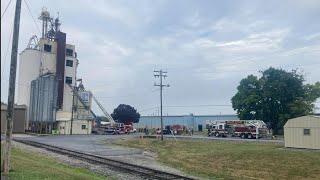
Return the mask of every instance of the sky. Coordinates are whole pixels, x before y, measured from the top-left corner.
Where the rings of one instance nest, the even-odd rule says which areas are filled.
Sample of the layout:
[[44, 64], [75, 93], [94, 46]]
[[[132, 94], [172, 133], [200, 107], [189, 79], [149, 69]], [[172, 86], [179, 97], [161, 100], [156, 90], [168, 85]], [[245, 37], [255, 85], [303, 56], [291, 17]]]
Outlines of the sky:
[[[164, 83], [171, 85], [164, 89], [163, 95], [164, 115], [186, 115], [190, 113], [199, 115], [218, 114], [236, 114], [231, 105], [231, 100], [241, 79], [251, 74], [260, 76], [259, 71], [265, 70], [270, 66], [287, 70], [298, 69], [305, 77], [307, 83], [313, 83], [320, 80], [320, 0], [290, 0], [250, 1], [240, 0], [236, 1], [194, 0], [139, 0], [135, 1], [127, 0], [67, 0], [22, 0], [22, 6], [19, 45], [19, 53], [26, 47], [30, 37], [35, 34], [40, 38], [40, 31], [41, 23], [38, 19], [42, 8], [46, 7], [53, 17], [59, 16], [62, 23], [60, 30], [67, 33], [67, 43], [75, 45], [79, 61], [77, 78], [82, 78], [86, 89], [91, 90], [104, 106], [107, 111], [111, 112], [120, 104], [128, 104], [133, 106], [143, 115], [154, 115], [159, 113], [159, 105], [160, 101], [159, 88], [153, 85], [160, 81], [154, 77], [153, 71], [162, 69], [168, 72]], [[11, 41], [15, 1], [12, 2], [1, 19], [1, 101], [7, 102]], [[2, 15], [9, 0], [1, 0], [1, 15]], [[315, 105], [320, 107], [320, 98]], [[95, 107], [97, 114], [101, 113]]]

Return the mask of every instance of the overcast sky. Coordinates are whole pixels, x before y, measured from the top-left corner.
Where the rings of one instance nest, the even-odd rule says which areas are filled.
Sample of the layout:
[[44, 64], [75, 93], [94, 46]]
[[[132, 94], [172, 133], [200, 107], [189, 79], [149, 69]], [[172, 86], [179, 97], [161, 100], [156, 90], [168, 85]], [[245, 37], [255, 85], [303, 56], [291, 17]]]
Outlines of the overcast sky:
[[[305, 75], [306, 83], [313, 83], [320, 80], [320, 0], [280, 1], [248, 1], [180, 0], [138, 0], [134, 1], [110, 0], [103, 1], [95, 0], [22, 0], [22, 7], [19, 47], [19, 53], [25, 48], [30, 37], [35, 34], [41, 36], [37, 27], [41, 27], [38, 17], [44, 5], [50, 11], [51, 15], [56, 16], [58, 11], [62, 23], [61, 30], [67, 33], [67, 43], [75, 45], [79, 60], [78, 77], [83, 79], [85, 87], [93, 92], [110, 113], [117, 105], [123, 103], [132, 105], [142, 114], [147, 115], [158, 113], [159, 99], [159, 91], [152, 85], [160, 79], [153, 78], [153, 70], [163, 69], [168, 71], [168, 78], [164, 81], [170, 84], [169, 88], [164, 88], [164, 107], [164, 114], [234, 114], [230, 100], [235, 93], [240, 80], [250, 74], [259, 75], [258, 71], [263, 70], [271, 66], [288, 70], [299, 68], [300, 72]], [[7, 49], [13, 25], [13, 17], [15, 1], [13, 1], [1, 20], [1, 101], [7, 101], [10, 55]], [[1, 0], [1, 15], [9, 1]], [[32, 14], [36, 21], [36, 25], [28, 11], [25, 2], [29, 3]]]

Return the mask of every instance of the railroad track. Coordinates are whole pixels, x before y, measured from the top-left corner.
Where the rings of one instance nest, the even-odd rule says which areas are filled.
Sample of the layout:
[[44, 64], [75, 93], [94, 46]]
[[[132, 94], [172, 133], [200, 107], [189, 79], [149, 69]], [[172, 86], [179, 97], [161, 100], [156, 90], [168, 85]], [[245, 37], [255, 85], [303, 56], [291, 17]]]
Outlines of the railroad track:
[[26, 140], [18, 139], [14, 139], [14, 141], [22, 143], [28, 145], [34, 146], [39, 148], [43, 148], [50, 151], [60, 154], [66, 155], [74, 158], [83, 160], [94, 164], [105, 165], [114, 169], [129, 173], [137, 174], [144, 178], [149, 179], [157, 179], [161, 180], [166, 179], [170, 179], [174, 180], [178, 179], [193, 180], [194, 178], [189, 177], [166, 172], [151, 168], [133, 164], [108, 158], [95, 155], [67, 149], [50, 145], [42, 143]]

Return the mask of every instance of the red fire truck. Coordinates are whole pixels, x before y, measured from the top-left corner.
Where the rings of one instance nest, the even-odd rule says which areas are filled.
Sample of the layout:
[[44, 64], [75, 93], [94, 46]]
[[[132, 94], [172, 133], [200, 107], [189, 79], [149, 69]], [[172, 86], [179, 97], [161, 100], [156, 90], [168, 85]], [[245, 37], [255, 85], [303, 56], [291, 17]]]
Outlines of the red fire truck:
[[223, 137], [233, 137], [250, 138], [248, 139], [256, 138], [260, 138], [265, 136], [268, 134], [268, 130], [265, 123], [263, 121], [259, 120], [237, 120], [233, 121], [211, 121], [213, 122], [207, 121], [208, 136]]

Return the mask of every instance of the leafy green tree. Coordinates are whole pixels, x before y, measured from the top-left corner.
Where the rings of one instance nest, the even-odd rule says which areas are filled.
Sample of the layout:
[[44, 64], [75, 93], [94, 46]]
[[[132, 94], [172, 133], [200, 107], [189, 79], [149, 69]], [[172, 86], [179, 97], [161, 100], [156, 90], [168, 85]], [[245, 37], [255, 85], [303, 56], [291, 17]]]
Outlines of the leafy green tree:
[[114, 109], [113, 113], [111, 115], [113, 119], [117, 122], [126, 124], [137, 123], [139, 122], [140, 116], [140, 115], [132, 106], [124, 104], [120, 104], [116, 109]]
[[252, 75], [249, 75], [248, 77], [242, 80], [241, 80], [240, 84], [237, 89], [238, 89], [238, 91], [234, 97], [232, 99], [233, 108], [237, 111], [237, 115], [238, 113], [240, 119], [246, 119], [250, 120], [255, 119], [260, 119], [261, 117], [261, 85], [257, 77]]
[[233, 97], [231, 101], [234, 109], [236, 110], [240, 119], [263, 119], [273, 129], [275, 134], [282, 133], [283, 126], [288, 119], [309, 114], [314, 110], [314, 103], [320, 96], [320, 83], [318, 82], [313, 85], [309, 84], [303, 85], [304, 79], [296, 70], [289, 72], [287, 72], [281, 69], [276, 69], [272, 67], [262, 72], [261, 78], [251, 75], [241, 81], [238, 87], [238, 91]]

